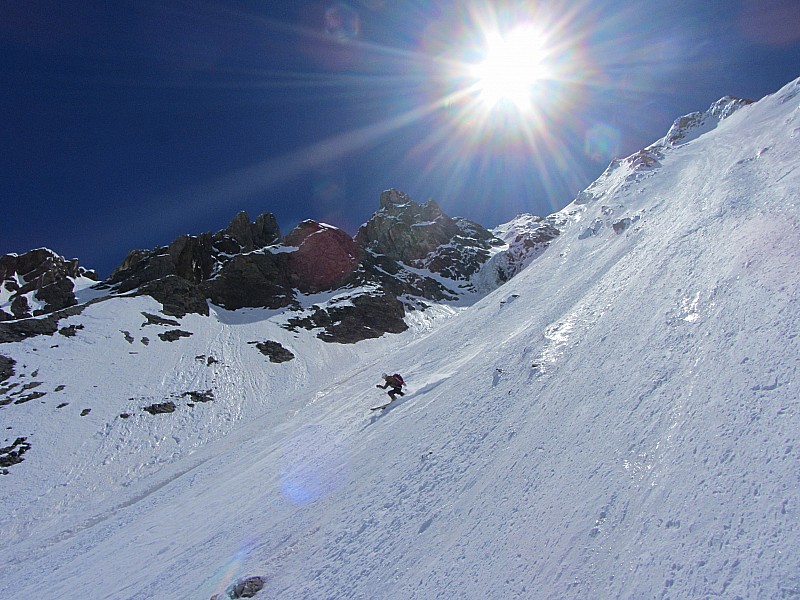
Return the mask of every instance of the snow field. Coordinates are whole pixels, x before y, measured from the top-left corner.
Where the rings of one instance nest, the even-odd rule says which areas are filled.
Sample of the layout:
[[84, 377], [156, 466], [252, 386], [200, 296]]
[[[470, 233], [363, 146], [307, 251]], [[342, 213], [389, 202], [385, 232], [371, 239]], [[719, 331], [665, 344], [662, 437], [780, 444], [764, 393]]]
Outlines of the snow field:
[[[257, 598], [781, 598], [800, 594], [800, 452], [797, 371], [800, 360], [799, 320], [797, 116], [796, 82], [758, 104], [741, 109], [707, 134], [670, 150], [657, 167], [629, 178], [620, 170], [592, 185], [593, 200], [565, 208], [570, 224], [543, 256], [503, 287], [469, 308], [443, 315], [438, 324], [420, 320], [408, 333], [343, 348], [280, 329], [269, 314], [216, 312], [212, 319], [188, 316], [180, 324], [194, 336], [147, 347], [152, 353], [133, 355], [119, 330], [140, 327], [142, 310], [157, 312], [147, 299], [131, 299], [131, 311], [105, 302], [72, 319], [86, 326], [70, 342], [38, 337], [7, 350], [21, 364], [39, 369], [48, 386], [62, 380], [99, 404], [66, 435], [27, 404], [13, 414], [15, 430], [35, 428], [29, 470], [5, 478], [2, 502], [14, 510], [1, 521], [8, 575], [0, 583], [0, 597], [37, 598], [41, 589], [62, 598], [210, 598], [240, 576], [264, 575], [267, 585]], [[117, 404], [100, 409], [99, 398], [162, 397], [190, 388], [214, 389], [217, 401], [172, 415], [139, 415], [116, 425]], [[402, 403], [378, 415], [367, 410], [386, 395], [373, 387], [388, 370], [402, 372], [411, 392]], [[276, 339], [296, 354], [294, 362], [270, 365], [248, 341]], [[65, 456], [70, 475], [56, 492], [46, 492]], [[62, 363], [53, 358], [34, 364], [34, 354], [51, 357], [52, 340], [64, 345]], [[617, 217], [640, 217], [620, 234], [611, 227]], [[201, 353], [221, 360], [209, 366], [193, 359]]]

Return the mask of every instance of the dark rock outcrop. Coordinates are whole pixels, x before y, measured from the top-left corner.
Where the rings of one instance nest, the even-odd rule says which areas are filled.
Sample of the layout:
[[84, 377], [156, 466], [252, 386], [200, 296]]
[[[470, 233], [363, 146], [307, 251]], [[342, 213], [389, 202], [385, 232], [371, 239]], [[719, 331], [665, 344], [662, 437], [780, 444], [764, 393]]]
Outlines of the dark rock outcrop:
[[14, 367], [17, 362], [13, 359], [4, 355], [0, 355], [0, 383], [5, 381], [14, 375], [15, 371]]
[[257, 593], [263, 589], [266, 583], [266, 578], [258, 576], [243, 578], [238, 580], [232, 584], [221, 594], [214, 594], [210, 600], [222, 600], [229, 599], [234, 600], [244, 598], [250, 598], [255, 597]]
[[[524, 238], [531, 248], [509, 245], [483, 227], [466, 219], [450, 217], [432, 200], [420, 205], [402, 192], [392, 189], [381, 193], [379, 210], [352, 236], [335, 227], [308, 220], [300, 223], [283, 239], [274, 216], [266, 212], [251, 223], [247, 213], [240, 211], [223, 231], [181, 236], [165, 247], [132, 251], [106, 281], [97, 286], [112, 295], [148, 295], [160, 302], [165, 316], [182, 317], [190, 313], [209, 315], [210, 304], [229, 310], [259, 307], [296, 313], [287, 318], [289, 328], [319, 329], [317, 336], [328, 342], [349, 343], [406, 330], [405, 313], [425, 306], [424, 301], [453, 301], [468, 293], [489, 291], [515, 274], [523, 260], [547, 245], [545, 237], [557, 235], [557, 229], [539, 231], [537, 240]], [[58, 320], [47, 318], [5, 330], [0, 323], [0, 341], [16, 341], [30, 335], [56, 332]], [[52, 300], [54, 306], [76, 300], [67, 298], [69, 278], [38, 286], [36, 302]], [[29, 313], [28, 295], [21, 294], [8, 304], [8, 318]], [[323, 304], [308, 306], [310, 294], [331, 294]], [[176, 330], [158, 335], [169, 342], [187, 333]], [[493, 277], [480, 277], [491, 259], [496, 267]], [[165, 323], [146, 314], [147, 325]], [[15, 276], [9, 280], [12, 287], [22, 280]], [[495, 257], [505, 252], [507, 265]], [[78, 264], [68, 263], [74, 273]]]
[[366, 248], [414, 268], [426, 269], [455, 281], [468, 281], [489, 258], [491, 247], [503, 245], [490, 231], [475, 223], [462, 218], [451, 218], [444, 213], [435, 201], [430, 200], [422, 206], [403, 193], [392, 189], [382, 192], [380, 200], [380, 208], [367, 223], [360, 228], [355, 238], [358, 243]]
[[[5, 322], [0, 322], [0, 343], [17, 342], [32, 337], [40, 335], [54, 335], [58, 330], [59, 323], [62, 319], [80, 314], [86, 307], [100, 300], [94, 300], [85, 304], [74, 306], [57, 311], [54, 313], [45, 317], [33, 318], [29, 318], [17, 321]], [[74, 325], [75, 330], [83, 326]]]
[[417, 203], [404, 193], [392, 189], [383, 192], [380, 197], [380, 209], [359, 229], [355, 239], [359, 244], [376, 252], [407, 264], [423, 259], [441, 245], [447, 243], [461, 232], [455, 221], [445, 215], [435, 201], [430, 200], [423, 205]]
[[183, 337], [189, 337], [194, 334], [190, 332], [176, 329], [163, 332], [158, 334], [158, 336], [162, 341], [173, 342]]
[[85, 326], [78, 324], [74, 324], [67, 326], [63, 327], [58, 330], [59, 334], [66, 337], [74, 337], [77, 333], [78, 330], [82, 330]]
[[232, 255], [244, 253], [276, 243], [280, 240], [280, 233], [274, 216], [268, 213], [258, 217], [254, 223], [250, 223], [247, 212], [239, 212], [227, 228], [214, 234], [206, 233], [195, 236], [185, 235], [178, 238], [167, 247], [158, 247], [152, 250], [133, 250], [105, 283], [114, 287], [117, 292], [131, 291], [147, 283], [151, 283], [172, 276], [193, 284], [199, 284], [211, 278], [217, 269], [226, 263]]
[[77, 301], [74, 292], [74, 278], [98, 279], [94, 272], [81, 267], [77, 259], [68, 260], [45, 248], [40, 248], [20, 255], [10, 254], [0, 257], [0, 285], [7, 295], [8, 300], [0, 309], [0, 321], [22, 319], [46, 314], [75, 305]]
[[0, 465], [3, 469], [0, 473], [4, 474], [8, 474], [8, 472], [5, 468], [21, 463], [23, 460], [23, 455], [31, 449], [31, 444], [28, 442], [26, 437], [19, 437], [9, 446], [0, 448]]
[[376, 296], [367, 294], [353, 297], [347, 306], [313, 307], [311, 314], [303, 317], [295, 317], [288, 320], [286, 327], [291, 330], [304, 329], [322, 329], [317, 336], [324, 341], [342, 343], [353, 343], [366, 339], [376, 338], [386, 333], [400, 333], [409, 328], [404, 321], [405, 311], [403, 303], [391, 295]]
[[189, 312], [208, 316], [209, 308], [203, 290], [197, 285], [176, 275], [169, 275], [159, 279], [145, 283], [139, 287], [139, 293], [151, 296], [162, 304], [164, 314], [181, 318]]
[[204, 391], [192, 391], [184, 392], [180, 397], [186, 397], [190, 398], [193, 402], [202, 402], [200, 403], [210, 402], [215, 400], [213, 390], [208, 390]]
[[[298, 313], [288, 319], [288, 328], [319, 329], [318, 336], [328, 342], [350, 343], [408, 329], [404, 320], [406, 309], [415, 307], [418, 298], [433, 301], [457, 300], [462, 294], [475, 291], [474, 278], [505, 243], [483, 227], [465, 219], [448, 217], [432, 199], [421, 206], [397, 189], [381, 193], [379, 210], [360, 228], [354, 239], [336, 227], [305, 220], [282, 239], [273, 215], [264, 214], [251, 224], [246, 213], [239, 213], [222, 232], [180, 237], [168, 246], [148, 251], [133, 251], [106, 283], [119, 293], [132, 292], [148, 294], [163, 304], [165, 314], [181, 316], [189, 312], [208, 314], [208, 302], [229, 310], [252, 308], [284, 309]], [[302, 307], [303, 295], [337, 291], [338, 296], [323, 306]], [[506, 278], [514, 275], [507, 267]]]
[[180, 322], [173, 319], [169, 319], [150, 313], [146, 312], [142, 312], [142, 314], [146, 319], [145, 323], [142, 324], [142, 328], [149, 325], [176, 326], [180, 326]]
[[289, 279], [287, 265], [288, 259], [285, 253], [272, 253], [267, 251], [236, 255], [220, 269], [216, 277], [205, 284], [206, 295], [213, 304], [232, 310], [249, 307], [262, 307], [272, 309], [283, 308], [294, 304], [292, 289]]
[[174, 402], [169, 401], [162, 403], [155, 403], [151, 405], [145, 407], [142, 409], [153, 415], [160, 414], [172, 413], [176, 410], [176, 406]]
[[271, 362], [276, 363], [280, 363], [289, 361], [295, 358], [294, 354], [279, 343], [274, 341], [266, 341], [262, 342], [249, 342], [250, 344], [254, 344], [261, 353], [268, 357]]
[[287, 267], [288, 259], [284, 253], [272, 253], [268, 247], [280, 243], [280, 232], [274, 216], [268, 213], [261, 215], [252, 224], [246, 212], [240, 212], [225, 229], [214, 234], [206, 233], [195, 236], [181, 236], [169, 245], [149, 251], [137, 250], [131, 252], [105, 283], [118, 293], [131, 292], [149, 295], [163, 304], [165, 314], [181, 317], [188, 313], [209, 314], [208, 301], [230, 310], [248, 307], [284, 308], [292, 303], [291, 286]]
[[[184, 235], [179, 237], [168, 246], [149, 250], [133, 250], [104, 283], [118, 293], [124, 293], [136, 290], [141, 294], [149, 295], [163, 304], [165, 314], [181, 317], [188, 313], [208, 315], [207, 297], [221, 298], [220, 289], [226, 286], [226, 282], [215, 282], [222, 270], [233, 261], [233, 272], [242, 266], [235, 261], [257, 249], [263, 248], [280, 240], [280, 232], [274, 216], [268, 213], [258, 217], [254, 223], [250, 223], [247, 213], [241, 211], [225, 229], [214, 234], [206, 233], [195, 236]], [[231, 308], [240, 308], [249, 304], [242, 304]]]

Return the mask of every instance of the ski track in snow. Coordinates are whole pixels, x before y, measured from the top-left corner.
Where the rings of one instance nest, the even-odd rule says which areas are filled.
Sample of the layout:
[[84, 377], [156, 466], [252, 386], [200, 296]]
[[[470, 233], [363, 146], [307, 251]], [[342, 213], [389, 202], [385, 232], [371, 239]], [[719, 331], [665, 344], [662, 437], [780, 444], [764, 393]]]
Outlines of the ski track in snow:
[[[332, 345], [281, 329], [266, 312], [240, 317], [220, 311], [208, 319], [189, 315], [180, 324], [194, 335], [171, 342], [158, 341], [159, 326], [141, 326], [141, 311], [158, 312], [157, 302], [140, 298], [94, 306], [67, 322], [86, 325], [75, 338], [38, 338], [0, 349], [17, 360], [17, 379], [37, 377], [50, 390], [63, 383], [70, 405], [57, 410], [52, 399], [2, 407], [10, 438], [28, 433], [33, 447], [1, 482], [4, 569], [0, 598], [114, 598], [209, 598], [240, 576], [263, 575], [268, 584], [256, 598], [786, 598], [800, 595], [800, 451], [797, 377], [800, 358], [800, 209], [797, 202], [797, 101], [788, 89], [730, 116], [709, 133], [667, 152], [657, 168], [627, 179], [619, 168], [589, 202], [568, 208], [572, 221], [547, 252], [505, 286], [474, 305], [404, 333], [350, 346]], [[391, 369], [405, 375], [408, 396], [376, 417], [368, 409], [387, 397], [378, 374]], [[211, 389], [216, 400], [162, 415], [143, 414], [145, 404]], [[296, 354], [288, 363], [270, 364], [250, 342], [275, 339]], [[640, 217], [620, 234], [610, 223], [623, 215]]]

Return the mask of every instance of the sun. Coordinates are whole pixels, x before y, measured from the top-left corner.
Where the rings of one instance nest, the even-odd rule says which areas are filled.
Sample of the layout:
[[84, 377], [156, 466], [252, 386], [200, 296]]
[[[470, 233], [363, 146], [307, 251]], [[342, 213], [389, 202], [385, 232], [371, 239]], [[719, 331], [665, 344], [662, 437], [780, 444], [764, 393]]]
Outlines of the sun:
[[474, 81], [473, 87], [481, 104], [490, 111], [499, 105], [509, 103], [521, 111], [525, 111], [531, 108], [533, 95], [536, 83], [549, 77], [550, 73], [547, 63], [546, 39], [541, 32], [531, 25], [522, 25], [503, 35], [495, 31], [486, 37], [485, 59], [470, 68], [470, 74]]

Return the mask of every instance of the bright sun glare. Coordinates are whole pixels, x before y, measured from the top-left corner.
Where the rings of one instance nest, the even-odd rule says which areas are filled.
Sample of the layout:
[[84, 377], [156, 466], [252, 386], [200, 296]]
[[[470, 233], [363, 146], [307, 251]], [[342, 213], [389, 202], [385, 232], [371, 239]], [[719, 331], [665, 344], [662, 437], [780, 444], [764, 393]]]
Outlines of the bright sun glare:
[[509, 102], [522, 111], [531, 108], [531, 98], [535, 84], [549, 75], [545, 62], [546, 56], [543, 36], [531, 26], [520, 26], [504, 36], [496, 32], [487, 38], [486, 59], [471, 68], [479, 101], [488, 109], [492, 109], [500, 103]]

